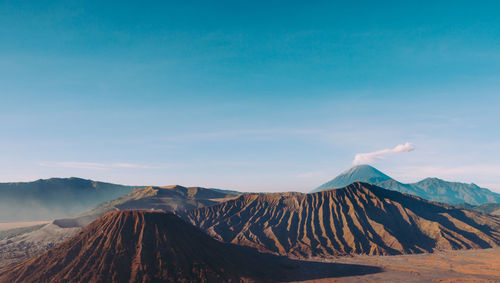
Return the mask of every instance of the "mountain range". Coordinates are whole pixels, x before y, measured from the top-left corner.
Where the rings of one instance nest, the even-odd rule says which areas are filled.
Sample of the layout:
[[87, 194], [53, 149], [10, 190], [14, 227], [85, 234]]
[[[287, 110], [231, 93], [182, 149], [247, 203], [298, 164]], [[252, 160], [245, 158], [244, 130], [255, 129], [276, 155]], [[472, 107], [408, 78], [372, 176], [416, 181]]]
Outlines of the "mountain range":
[[0, 282], [167, 282], [276, 282], [313, 279], [380, 272], [380, 268], [356, 265], [301, 262], [282, 257], [261, 254], [249, 248], [218, 242], [173, 214], [164, 212], [136, 211], [112, 211], [92, 223], [75, 236], [40, 255], [0, 270]]
[[239, 279], [238, 274], [242, 274], [242, 257], [236, 256], [222, 244], [212, 239], [172, 214], [160, 212], [127, 211], [109, 213], [87, 227], [79, 234], [46, 253], [12, 267], [0, 274], [0, 281], [47, 282], [126, 282], [131, 281], [138, 282], [165, 281], [170, 282], [181, 281], [190, 282], [194, 280], [226, 281]]
[[386, 189], [415, 195], [427, 200], [441, 202], [451, 204], [467, 203], [473, 205], [479, 205], [487, 203], [500, 203], [500, 194], [491, 191], [485, 188], [482, 188], [474, 184], [470, 184], [455, 182], [450, 182], [435, 178], [427, 178], [421, 181], [414, 183], [402, 183], [397, 181], [373, 167], [369, 165], [359, 165], [353, 167], [315, 189], [311, 192], [316, 192], [328, 189], [345, 187], [354, 182], [364, 182], [373, 184]]
[[0, 222], [31, 221], [52, 219], [72, 216], [100, 203], [120, 197], [133, 191], [134, 187], [95, 181], [72, 177], [74, 178], [59, 178], [43, 179], [31, 182], [0, 183]]
[[102, 203], [79, 214], [74, 217], [57, 219], [47, 225], [40, 225], [33, 229], [15, 229], [11, 231], [6, 231], [10, 236], [0, 240], [0, 266], [5, 265], [11, 262], [32, 256], [40, 253], [52, 247], [63, 240], [73, 235], [105, 213], [111, 211], [135, 209], [171, 211], [173, 212], [181, 210], [193, 209], [216, 204], [237, 197], [239, 193], [232, 191], [217, 190], [197, 187], [186, 187], [176, 185], [172, 186], [137, 188], [129, 194], [107, 202]]
[[[32, 182], [0, 183], [0, 222], [32, 221], [57, 219], [94, 214], [84, 221], [88, 223], [108, 210], [123, 208], [133, 203], [132, 207], [139, 208], [173, 210], [194, 208], [214, 204], [230, 196], [235, 196], [243, 193], [229, 190], [195, 188], [187, 188], [180, 186], [158, 187], [120, 185], [71, 177], [73, 178], [59, 178], [43, 179]], [[341, 188], [355, 182], [364, 182], [374, 184], [383, 188], [415, 195], [428, 200], [452, 204], [458, 204], [465, 203], [469, 205], [476, 206], [488, 203], [500, 203], [500, 195], [489, 190], [473, 184], [450, 182], [435, 178], [428, 178], [416, 183], [406, 184], [397, 181], [369, 165], [359, 165], [348, 170], [312, 191], [315, 192], [331, 188]], [[169, 200], [168, 203], [161, 200], [156, 204], [151, 202], [154, 195], [158, 199]], [[202, 194], [208, 194], [205, 198]]]
[[326, 262], [338, 256], [359, 254], [372, 255], [390, 255], [423, 253], [454, 249], [490, 248], [500, 246], [500, 217], [431, 201], [412, 195], [384, 189], [371, 184], [356, 182], [345, 187], [306, 194], [296, 192], [278, 193], [252, 193], [240, 194], [229, 191], [177, 186], [139, 188], [124, 196], [98, 205], [74, 218], [59, 219], [47, 225], [4, 233], [0, 242], [0, 282], [140, 282], [169, 281], [233, 282], [238, 281], [249, 282], [303, 280], [339, 277], [343, 274], [379, 272], [375, 267], [311, 263], [310, 258], [323, 258]]
[[[57, 219], [50, 224], [22, 232], [14, 231], [7, 239], [0, 239], [0, 266], [43, 252], [76, 233], [100, 216], [110, 211], [138, 209], [171, 211], [220, 240], [258, 248], [264, 251], [301, 257], [338, 255], [356, 253], [383, 254], [415, 253], [444, 248], [488, 247], [495, 244], [496, 236], [490, 231], [498, 231], [495, 218], [449, 206], [431, 203], [419, 198], [390, 191], [369, 184], [357, 183], [344, 188], [309, 194], [295, 193], [251, 194], [239, 194], [235, 192], [194, 187], [172, 186], [139, 188], [124, 196], [98, 205], [72, 218]], [[411, 240], [407, 239], [408, 231], [412, 231], [411, 235], [422, 235]], [[470, 233], [484, 235], [477, 238], [468, 238]], [[462, 225], [449, 225], [450, 221], [466, 223]], [[453, 239], [443, 235], [455, 235]]]
[[427, 201], [415, 196], [385, 189], [366, 183], [354, 183], [344, 188], [327, 190], [309, 194], [295, 193], [245, 194], [217, 205], [186, 211], [180, 215], [189, 222], [203, 230], [213, 237], [222, 241], [256, 248], [262, 251], [299, 257], [324, 256], [331, 256], [351, 254], [387, 255], [429, 252], [444, 249], [460, 249], [493, 247], [500, 244], [500, 219], [495, 217], [434, 202]]

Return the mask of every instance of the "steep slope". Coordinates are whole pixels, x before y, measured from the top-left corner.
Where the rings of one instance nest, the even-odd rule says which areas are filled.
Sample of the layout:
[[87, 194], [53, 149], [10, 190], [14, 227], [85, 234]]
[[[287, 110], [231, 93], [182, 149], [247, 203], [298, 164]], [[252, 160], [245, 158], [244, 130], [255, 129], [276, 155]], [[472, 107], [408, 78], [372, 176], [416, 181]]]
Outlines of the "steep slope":
[[53, 179], [40, 180], [32, 182], [6, 183], [0, 183], [0, 222], [32, 221], [37, 220], [47, 220], [57, 218], [72, 216], [100, 203], [106, 201], [120, 197], [132, 191], [133, 187], [93, 181], [77, 178], [51, 178]]
[[[218, 242], [173, 214], [162, 212], [140, 211], [111, 211], [94, 222], [77, 235], [43, 254], [13, 266], [0, 270], [0, 282], [239, 282], [242, 278], [246, 281], [277, 281], [304, 278], [303, 271], [318, 269], [318, 264], [309, 265], [307, 270], [287, 259], [261, 254], [246, 248]], [[350, 267], [349, 273], [364, 274], [380, 270], [367, 267], [339, 265], [344, 271]], [[340, 274], [338, 264], [319, 264], [326, 271], [332, 269]], [[320, 276], [332, 276], [326, 273]]]
[[198, 279], [236, 279], [237, 266], [231, 263], [233, 259], [224, 257], [222, 245], [211, 239], [173, 215], [167, 213], [136, 211], [122, 211], [120, 212], [110, 212], [86, 228], [76, 236], [46, 253], [22, 263], [8, 271], [0, 274], [0, 281], [4, 282], [14, 280], [33, 282], [62, 282], [68, 280], [75, 282], [127, 282], [131, 280], [136, 282], [168, 280], [172, 281], [183, 280], [190, 281]]
[[350, 254], [396, 254], [430, 252], [441, 249], [484, 248], [500, 245], [500, 219], [482, 214], [426, 201], [416, 197], [384, 189], [365, 183], [354, 183], [343, 189], [328, 190], [310, 194], [293, 193], [259, 194], [245, 194], [236, 199], [213, 206], [184, 212], [183, 217], [192, 224], [199, 227], [214, 237], [222, 241], [259, 248], [259, 250], [302, 257]]
[[186, 209], [193, 209], [216, 204], [222, 201], [237, 197], [236, 192], [220, 190], [215, 190], [196, 187], [187, 187], [177, 186], [157, 187], [151, 187], [135, 189], [132, 193], [119, 198], [99, 205], [81, 214], [76, 217], [59, 219], [54, 220], [52, 224], [39, 231], [29, 231], [16, 237], [12, 237], [4, 241], [0, 241], [0, 266], [38, 254], [45, 251], [66, 238], [75, 234], [82, 228], [86, 226], [102, 215], [109, 211], [116, 210], [144, 209], [149, 210], [155, 210], [174, 211]]
[[367, 165], [359, 165], [353, 167], [346, 171], [342, 173], [338, 176], [315, 189], [311, 192], [316, 192], [321, 191], [327, 189], [338, 188], [342, 188], [347, 186], [355, 182], [376, 183], [392, 180], [391, 178], [375, 168], [371, 166]]
[[311, 192], [316, 192], [328, 189], [344, 187], [355, 182], [364, 182], [373, 184], [383, 188], [396, 191], [415, 195], [428, 200], [452, 204], [457, 204], [465, 202], [473, 205], [477, 205], [485, 203], [500, 203], [500, 194], [495, 193], [485, 188], [482, 188], [474, 184], [470, 184], [455, 182], [450, 182], [435, 178], [427, 178], [416, 183], [411, 183], [407, 184], [396, 181], [378, 170], [368, 165], [361, 165], [351, 168], [334, 179], [320, 186]]

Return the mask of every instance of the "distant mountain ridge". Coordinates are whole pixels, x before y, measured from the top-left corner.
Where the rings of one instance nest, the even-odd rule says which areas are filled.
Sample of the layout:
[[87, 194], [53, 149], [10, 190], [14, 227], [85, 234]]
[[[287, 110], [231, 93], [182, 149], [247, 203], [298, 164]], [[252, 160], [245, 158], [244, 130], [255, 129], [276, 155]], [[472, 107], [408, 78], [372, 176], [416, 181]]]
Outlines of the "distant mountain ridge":
[[494, 215], [499, 215], [500, 217], [500, 203], [487, 203], [480, 205], [476, 206], [465, 203], [461, 203], [456, 205], [455, 206], [466, 209]]
[[46, 220], [72, 216], [100, 203], [120, 197], [133, 191], [134, 187], [72, 177], [70, 178], [60, 178], [42, 179], [31, 182], [0, 183], [0, 222], [4, 222]]
[[325, 183], [312, 191], [315, 192], [336, 188], [341, 188], [355, 182], [364, 182], [373, 184], [383, 188], [396, 191], [415, 195], [428, 200], [451, 204], [468, 203], [474, 205], [478, 205], [486, 203], [500, 203], [500, 194], [495, 193], [485, 188], [482, 188], [474, 184], [470, 184], [455, 182], [450, 182], [435, 178], [427, 178], [418, 182], [406, 184], [397, 181], [373, 167], [369, 165], [359, 165], [351, 168], [330, 181]]

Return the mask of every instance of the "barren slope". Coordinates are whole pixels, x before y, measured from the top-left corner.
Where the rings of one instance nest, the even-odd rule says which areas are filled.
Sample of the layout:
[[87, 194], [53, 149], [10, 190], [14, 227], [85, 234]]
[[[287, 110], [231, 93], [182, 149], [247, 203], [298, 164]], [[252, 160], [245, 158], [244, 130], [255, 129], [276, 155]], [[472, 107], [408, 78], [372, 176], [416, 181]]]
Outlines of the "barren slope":
[[338, 255], [354, 253], [359, 254], [398, 254], [428, 252], [443, 249], [481, 248], [492, 247], [500, 244], [500, 218], [426, 201], [417, 197], [383, 189], [375, 186], [363, 183], [355, 183], [343, 189], [328, 190], [311, 194], [291, 193], [261, 194], [245, 194], [236, 199], [213, 206], [184, 212], [183, 216], [186, 220], [201, 228], [214, 237], [226, 242], [255, 247], [260, 250], [283, 254], [289, 254], [301, 257]]
[[303, 280], [365, 274], [380, 272], [380, 268], [360, 265], [313, 263], [304, 263], [269, 255], [260, 254], [248, 248], [218, 242], [173, 214], [163, 212], [135, 211], [110, 212], [98, 219], [72, 238], [43, 254], [15, 265], [0, 270], [0, 282], [208, 282], [271, 281]]
[[132, 211], [122, 211], [120, 212], [110, 212], [90, 225], [76, 236], [43, 254], [20, 264], [6, 272], [0, 274], [0, 281], [57, 282], [63, 282], [68, 279], [74, 282], [126, 282], [130, 279], [137, 282], [156, 280], [184, 280], [189, 281], [199, 279], [236, 278], [234, 272], [239, 271], [238, 266], [234, 266], [232, 258], [224, 258], [224, 245], [210, 238], [172, 214], [156, 212]]
[[131, 193], [117, 199], [99, 205], [75, 218], [58, 219], [43, 229], [29, 232], [23, 234], [0, 242], [0, 266], [36, 255], [44, 251], [65, 239], [75, 234], [83, 227], [84, 227], [108, 211], [113, 210], [136, 209], [159, 210], [173, 211], [181, 209], [191, 209], [216, 204], [223, 200], [231, 199], [237, 196], [234, 192], [193, 187], [188, 188], [176, 185], [178, 186], [158, 187], [151, 187], [136, 189]]
[[29, 231], [25, 233], [21, 232], [17, 235], [13, 235], [4, 239], [0, 240], [0, 267], [41, 253], [76, 234], [81, 228], [62, 228], [55, 224], [51, 223], [52, 224], [47, 224], [42, 227], [33, 227], [34, 231]]

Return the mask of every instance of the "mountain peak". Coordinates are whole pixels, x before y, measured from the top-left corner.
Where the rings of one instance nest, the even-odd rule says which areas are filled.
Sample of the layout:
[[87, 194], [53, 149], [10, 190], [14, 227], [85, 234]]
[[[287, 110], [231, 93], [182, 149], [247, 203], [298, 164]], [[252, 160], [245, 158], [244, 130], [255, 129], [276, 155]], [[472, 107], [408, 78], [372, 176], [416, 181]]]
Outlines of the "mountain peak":
[[271, 278], [271, 282], [280, 281], [275, 273], [278, 269], [281, 275], [291, 271], [290, 267], [275, 261], [271, 258], [240, 247], [222, 243], [218, 241], [171, 213], [134, 210], [109, 212], [92, 223], [70, 239], [44, 253], [0, 271], [0, 282], [66, 282], [70, 280], [74, 282], [239, 282], [241, 278], [251, 278], [258, 282]]
[[368, 172], [372, 174], [382, 175], [386, 175], [374, 167], [370, 165], [366, 164], [362, 164], [360, 165], [356, 165], [347, 170], [342, 173], [344, 174], [349, 173], [353, 173], [355, 172], [360, 173], [358, 172], [366, 173]]
[[345, 171], [335, 178], [328, 182], [313, 190], [313, 192], [321, 191], [326, 189], [339, 188], [345, 187], [355, 182], [375, 183], [387, 181], [393, 179], [388, 176], [377, 169], [369, 165], [364, 164], [362, 165], [357, 165]]
[[429, 182], [441, 182], [445, 181], [436, 177], [428, 177], [424, 179], [418, 182], [418, 183]]

